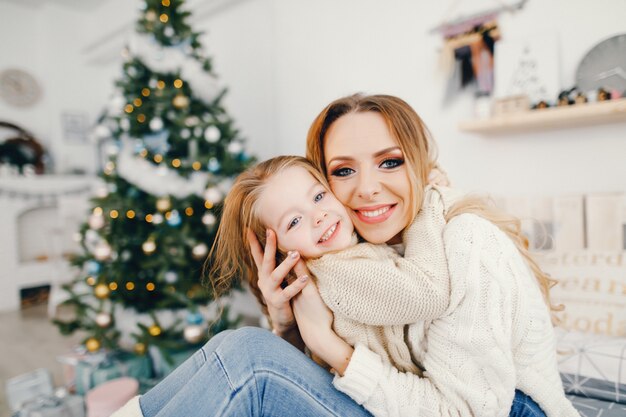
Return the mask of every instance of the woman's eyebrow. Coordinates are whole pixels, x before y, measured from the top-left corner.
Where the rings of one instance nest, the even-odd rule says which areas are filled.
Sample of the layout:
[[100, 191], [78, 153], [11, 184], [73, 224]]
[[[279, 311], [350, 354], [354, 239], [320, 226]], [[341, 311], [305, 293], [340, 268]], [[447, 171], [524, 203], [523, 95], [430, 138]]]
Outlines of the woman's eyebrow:
[[[394, 146], [392, 147], [386, 148], [376, 152], [372, 155], [375, 157], [378, 157], [387, 153], [389, 153], [397, 150], [401, 151], [400, 147], [398, 146]], [[337, 160], [343, 161], [350, 160], [354, 160], [355, 158], [351, 156], [337, 156], [327, 162], [329, 164]]]

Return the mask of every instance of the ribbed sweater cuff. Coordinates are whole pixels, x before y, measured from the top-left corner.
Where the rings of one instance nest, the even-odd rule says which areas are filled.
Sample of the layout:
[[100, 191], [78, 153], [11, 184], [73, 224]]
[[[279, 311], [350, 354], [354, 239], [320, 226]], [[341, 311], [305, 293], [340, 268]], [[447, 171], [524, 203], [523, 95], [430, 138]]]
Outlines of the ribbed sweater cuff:
[[378, 385], [378, 381], [383, 373], [383, 365], [379, 356], [368, 349], [363, 345], [357, 343], [349, 363], [346, 369], [343, 377], [336, 375], [333, 382], [334, 386], [339, 390], [348, 395], [359, 404], [362, 404], [369, 399]]
[[143, 417], [143, 415], [140, 407], [139, 400], [140, 396], [136, 396], [128, 401], [125, 406], [124, 406], [111, 415], [111, 417]]

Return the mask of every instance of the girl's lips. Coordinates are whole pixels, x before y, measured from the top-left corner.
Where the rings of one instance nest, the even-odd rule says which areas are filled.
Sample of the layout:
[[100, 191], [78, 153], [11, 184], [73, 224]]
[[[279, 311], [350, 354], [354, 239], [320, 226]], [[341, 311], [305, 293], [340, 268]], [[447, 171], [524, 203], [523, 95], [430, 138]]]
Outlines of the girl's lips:
[[[393, 204], [391, 205], [383, 205], [375, 206], [353, 210], [359, 220], [364, 223], [373, 224], [382, 222], [388, 219], [393, 213], [397, 205]], [[373, 217], [366, 216], [361, 212], [364, 211], [370, 212], [377, 210], [384, 209], [389, 207], [389, 209], [378, 215]]]
[[[332, 241], [339, 231], [341, 226], [341, 222], [339, 220], [338, 222], [334, 224], [336, 225], [335, 229], [328, 239], [320, 243], [318, 239], [318, 244], [323, 245], [325, 245]], [[331, 228], [334, 226], [332, 225], [327, 229], [325, 231], [323, 235], [322, 233], [322, 236]]]

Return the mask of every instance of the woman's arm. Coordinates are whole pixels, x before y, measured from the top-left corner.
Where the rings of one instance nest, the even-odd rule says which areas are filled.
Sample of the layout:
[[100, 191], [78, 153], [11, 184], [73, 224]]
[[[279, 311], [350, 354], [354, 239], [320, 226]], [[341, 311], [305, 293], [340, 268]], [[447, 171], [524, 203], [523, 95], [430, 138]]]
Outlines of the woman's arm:
[[[276, 244], [276, 237], [274, 232], [268, 228], [265, 251], [261, 246], [253, 232], [248, 231], [248, 239], [250, 243], [250, 247], [258, 272], [258, 284], [267, 305], [269, 317], [273, 332], [299, 349], [303, 351], [304, 345], [289, 301], [304, 288], [308, 280], [307, 269], [300, 260], [298, 253], [287, 257], [277, 268], [275, 264]], [[284, 288], [280, 288], [282, 283], [288, 274], [298, 263], [300, 265], [294, 269], [299, 278]]]
[[363, 243], [344, 251], [328, 255], [318, 260], [308, 261], [307, 265], [318, 279], [320, 291], [323, 299], [333, 311], [355, 321], [368, 325], [401, 325], [438, 318], [445, 312], [449, 304], [450, 292], [449, 276], [443, 242], [443, 230], [445, 226], [444, 207], [440, 193], [432, 188], [426, 192], [423, 207], [402, 236], [406, 245], [404, 257], [400, 256], [392, 249], [386, 246]]

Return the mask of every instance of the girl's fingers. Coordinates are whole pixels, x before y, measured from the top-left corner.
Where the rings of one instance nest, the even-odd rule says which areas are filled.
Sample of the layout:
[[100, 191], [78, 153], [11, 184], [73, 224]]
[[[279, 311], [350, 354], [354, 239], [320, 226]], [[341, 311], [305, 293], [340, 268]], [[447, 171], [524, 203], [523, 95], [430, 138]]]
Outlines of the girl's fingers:
[[305, 263], [302, 259], [299, 259], [294, 268], [293, 267], [294, 271], [298, 277], [300, 277], [304, 275], [310, 275], [310, 273]]
[[269, 274], [275, 267], [276, 242], [276, 238], [274, 233], [271, 229], [267, 229], [266, 242], [265, 248], [262, 265], [264, 271]]
[[298, 252], [289, 252], [287, 256], [274, 271], [270, 275], [273, 281], [276, 286], [280, 285], [287, 276], [294, 266], [298, 261], [300, 257]]
[[286, 302], [290, 300], [301, 292], [303, 288], [305, 288], [309, 281], [308, 274], [300, 276], [290, 284], [282, 290], [281, 295], [282, 299]]
[[253, 258], [257, 268], [259, 271], [263, 262], [263, 250], [255, 234], [248, 228], [247, 233], [248, 240]]

